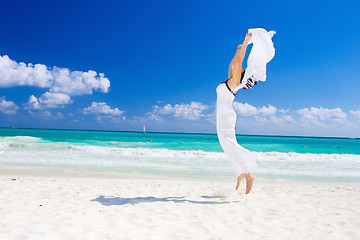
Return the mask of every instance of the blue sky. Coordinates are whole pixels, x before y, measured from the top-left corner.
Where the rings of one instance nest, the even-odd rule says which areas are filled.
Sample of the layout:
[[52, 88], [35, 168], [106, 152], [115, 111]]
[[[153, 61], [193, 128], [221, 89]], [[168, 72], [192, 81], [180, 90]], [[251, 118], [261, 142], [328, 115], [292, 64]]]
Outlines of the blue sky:
[[0, 27], [0, 127], [23, 127], [120, 130], [141, 130], [144, 123], [150, 131], [215, 133], [215, 119], [216, 85], [227, 78], [228, 64], [249, 28], [260, 27], [278, 32], [273, 38], [277, 54], [267, 67], [267, 81], [248, 91], [240, 91], [233, 104], [238, 114], [237, 133], [254, 134], [360, 137], [360, 19], [359, 15], [360, 3], [356, 1], [244, 1], [74, 1], [8, 1], [1, 4]]

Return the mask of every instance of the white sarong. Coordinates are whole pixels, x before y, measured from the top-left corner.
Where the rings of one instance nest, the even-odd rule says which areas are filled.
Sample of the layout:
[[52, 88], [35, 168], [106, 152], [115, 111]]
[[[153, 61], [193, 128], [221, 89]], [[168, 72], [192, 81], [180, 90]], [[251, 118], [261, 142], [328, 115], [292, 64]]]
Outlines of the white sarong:
[[233, 93], [245, 86], [247, 82], [247, 79], [251, 78], [257, 81], [266, 81], [266, 67], [267, 63], [271, 61], [275, 54], [275, 51], [272, 40], [273, 35], [277, 32], [271, 31], [267, 32], [265, 29], [259, 28], [249, 29], [248, 32], [252, 33], [252, 37], [248, 44], [254, 43], [249, 55], [247, 63], [247, 67], [242, 82], [238, 86], [233, 89]]

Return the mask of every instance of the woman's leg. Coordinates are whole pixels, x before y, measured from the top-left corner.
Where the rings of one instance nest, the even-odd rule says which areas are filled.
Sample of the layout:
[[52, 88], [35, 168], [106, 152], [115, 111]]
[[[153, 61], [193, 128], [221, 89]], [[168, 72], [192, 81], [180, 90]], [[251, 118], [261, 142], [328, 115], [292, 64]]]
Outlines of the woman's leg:
[[235, 189], [235, 190], [239, 190], [238, 189], [241, 183], [244, 178], [246, 179], [246, 190], [245, 194], [249, 194], [252, 188], [254, 180], [255, 180], [255, 176], [250, 173], [244, 174], [245, 173], [241, 174], [240, 174], [237, 179], [237, 185]]
[[240, 174], [237, 179], [237, 185], [235, 189], [235, 190], [239, 190], [238, 189], [242, 181], [245, 177], [245, 174]]
[[245, 195], [246, 194], [250, 193], [251, 189], [252, 189], [253, 183], [255, 179], [255, 176], [250, 173], [246, 173], [248, 174], [245, 174], [246, 182], [246, 191]]

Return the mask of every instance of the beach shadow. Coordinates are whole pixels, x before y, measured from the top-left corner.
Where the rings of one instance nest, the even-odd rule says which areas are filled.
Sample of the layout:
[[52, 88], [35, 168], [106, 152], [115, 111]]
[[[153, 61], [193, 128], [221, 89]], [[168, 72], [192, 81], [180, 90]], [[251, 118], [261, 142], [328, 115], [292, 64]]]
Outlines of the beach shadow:
[[[100, 203], [105, 206], [118, 205], [122, 205], [129, 204], [133, 205], [141, 203], [158, 202], [165, 202], [184, 203], [186, 202], [196, 204], [228, 204], [232, 202], [238, 202], [236, 201], [203, 201], [189, 200], [184, 198], [186, 197], [166, 197], [162, 198], [152, 197], [143, 197], [127, 198], [123, 198], [110, 196], [108, 197], [100, 195], [100, 196], [95, 199], [91, 200], [92, 201], [96, 201]], [[211, 199], [219, 199], [222, 197], [210, 196], [201, 196], [202, 198]]]

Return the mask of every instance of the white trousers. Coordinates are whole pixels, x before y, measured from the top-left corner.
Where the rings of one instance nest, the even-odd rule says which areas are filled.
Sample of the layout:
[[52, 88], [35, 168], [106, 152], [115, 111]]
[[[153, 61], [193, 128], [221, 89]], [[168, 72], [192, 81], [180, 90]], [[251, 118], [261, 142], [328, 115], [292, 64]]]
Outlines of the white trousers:
[[217, 133], [220, 144], [225, 153], [234, 167], [237, 175], [244, 173], [249, 173], [255, 171], [257, 168], [257, 164], [255, 159], [250, 151], [238, 144], [235, 133], [236, 115], [232, 105], [234, 97], [227, 87], [225, 83], [221, 83], [217, 88]]

